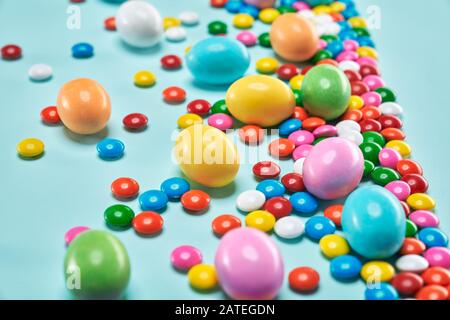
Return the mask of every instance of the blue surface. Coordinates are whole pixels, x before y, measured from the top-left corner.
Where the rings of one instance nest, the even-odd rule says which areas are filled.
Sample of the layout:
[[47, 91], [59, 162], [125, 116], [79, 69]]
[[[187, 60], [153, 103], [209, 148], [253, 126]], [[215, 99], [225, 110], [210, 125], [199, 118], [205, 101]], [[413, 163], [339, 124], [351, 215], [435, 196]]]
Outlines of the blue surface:
[[[177, 167], [168, 161], [173, 143], [171, 139], [177, 117], [185, 112], [185, 105], [169, 105], [163, 102], [160, 92], [169, 85], [179, 85], [188, 91], [188, 99], [205, 98], [212, 102], [223, 98], [227, 88], [195, 85], [187, 68], [169, 72], [161, 70], [159, 59], [164, 54], [174, 53], [182, 56], [185, 48], [206, 36], [206, 24], [213, 19], [227, 21], [232, 36], [239, 32], [231, 26], [232, 16], [224, 10], [210, 8], [207, 0], [184, 1], [172, 0], [152, 1], [164, 16], [175, 15], [187, 9], [200, 12], [201, 24], [188, 29], [188, 40], [178, 44], [162, 41], [160, 46], [147, 50], [133, 50], [122, 44], [117, 34], [103, 30], [103, 20], [115, 13], [117, 5], [99, 0], [89, 0], [81, 6], [81, 30], [66, 29], [68, 1], [30, 1], [4, 0], [0, 3], [0, 45], [16, 43], [22, 46], [24, 57], [14, 62], [0, 61], [0, 132], [2, 151], [0, 155], [1, 198], [2, 202], [0, 240], [0, 298], [69, 299], [63, 281], [64, 234], [71, 226], [82, 225], [108, 230], [103, 221], [103, 209], [118, 202], [110, 195], [110, 183], [119, 176], [129, 176], [138, 180], [142, 191], [158, 188], [163, 180], [179, 175]], [[450, 67], [444, 53], [449, 52], [450, 6], [448, 0], [433, 0], [426, 3], [427, 8], [404, 1], [380, 0], [376, 1], [360, 0], [358, 8], [364, 14], [368, 6], [378, 2], [382, 11], [382, 28], [372, 32], [381, 58], [381, 69], [388, 85], [394, 88], [405, 111], [405, 130], [413, 150], [413, 157], [422, 164], [431, 186], [430, 193], [436, 200], [442, 228], [448, 233], [450, 229], [450, 203], [448, 194], [450, 150], [448, 146], [449, 92], [448, 78]], [[191, 215], [182, 210], [179, 203], [170, 202], [164, 212], [165, 228], [159, 237], [141, 238], [131, 230], [113, 233], [121, 239], [129, 252], [132, 266], [132, 277], [127, 293], [129, 299], [185, 298], [194, 299], [217, 299], [225, 297], [220, 291], [204, 294], [192, 290], [188, 285], [187, 276], [171, 269], [169, 257], [171, 250], [180, 244], [191, 244], [202, 250], [205, 262], [212, 264], [218, 241], [212, 234], [210, 223], [218, 214], [233, 213], [243, 218], [234, 205], [235, 196], [240, 192], [256, 186], [249, 164], [242, 166], [236, 182], [223, 190], [211, 190], [212, 205], [204, 215]], [[55, 103], [59, 88], [67, 81], [79, 77], [90, 77], [99, 81], [110, 94], [112, 102], [112, 117], [107, 130], [94, 137], [78, 137], [60, 127], [47, 127], [40, 122], [39, 113], [42, 108]], [[304, 237], [297, 241], [276, 241], [284, 255], [286, 271], [302, 265], [312, 266], [321, 273], [320, 289], [312, 295], [302, 295], [291, 292], [285, 280], [279, 299], [363, 299], [365, 287], [361, 280], [345, 284], [335, 281], [329, 273], [329, 262], [321, 255], [317, 244]], [[106, 136], [118, 138], [126, 144], [126, 155], [118, 161], [106, 162], [98, 158], [94, 145]], [[15, 149], [17, 142], [29, 136], [41, 138], [46, 144], [46, 154], [37, 161], [25, 161], [18, 158]], [[122, 117], [131, 112], [141, 112], [149, 116], [149, 126], [145, 132], [134, 133], [124, 130], [121, 123]], [[53, 67], [54, 75], [50, 82], [34, 83], [27, 78], [27, 70], [33, 63], [48, 63]], [[142, 69], [149, 69], [157, 74], [157, 84], [148, 90], [133, 86], [133, 74]], [[71, 55], [71, 46], [80, 42], [92, 43], [95, 51], [94, 58], [74, 59]], [[271, 49], [257, 47], [250, 49], [252, 57], [251, 74], [257, 58], [272, 55]], [[292, 170], [292, 161], [282, 161], [281, 165], [285, 173]], [[269, 27], [257, 22], [254, 29], [258, 34]], [[138, 200], [126, 204], [139, 211]], [[261, 152], [267, 160], [265, 143]]]

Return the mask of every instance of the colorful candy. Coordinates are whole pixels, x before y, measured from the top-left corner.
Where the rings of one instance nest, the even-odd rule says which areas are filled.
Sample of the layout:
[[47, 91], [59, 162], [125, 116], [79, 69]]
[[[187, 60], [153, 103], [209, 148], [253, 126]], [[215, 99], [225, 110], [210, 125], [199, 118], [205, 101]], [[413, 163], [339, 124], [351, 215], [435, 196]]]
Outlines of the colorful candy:
[[290, 272], [288, 277], [289, 285], [293, 290], [300, 292], [306, 292], [316, 290], [319, 284], [320, 280], [320, 276], [318, 272], [312, 268], [308, 267], [299, 267], [294, 269]]
[[163, 90], [162, 94], [165, 101], [169, 103], [175, 104], [182, 103], [186, 98], [186, 91], [183, 89], [179, 87], [175, 86], [170, 86]]
[[20, 157], [27, 158], [37, 158], [41, 156], [44, 152], [44, 148], [45, 148], [44, 144], [41, 140], [34, 138], [28, 138], [21, 141], [17, 144], [17, 153], [18, 153]]
[[189, 190], [181, 196], [181, 203], [183, 207], [187, 210], [197, 212], [206, 210], [209, 206], [211, 201], [211, 199], [210, 195], [205, 192], [201, 190]]
[[305, 228], [303, 220], [301, 218], [293, 216], [286, 216], [281, 218], [275, 223], [274, 230], [277, 235], [282, 238], [287, 239], [294, 239], [300, 237], [303, 233]]
[[110, 227], [115, 228], [126, 228], [130, 226], [132, 222], [135, 215], [133, 210], [130, 207], [120, 204], [114, 205], [107, 208], [104, 213], [104, 217], [105, 221]]
[[22, 50], [20, 46], [12, 44], [8, 44], [10, 45], [6, 45], [1, 48], [1, 53], [2, 59], [7, 60], [16, 60], [22, 57]]
[[281, 183], [276, 180], [272, 179], [267, 179], [258, 183], [256, 187], [256, 189], [264, 194], [266, 199], [269, 199], [275, 197], [279, 197], [283, 195], [285, 191], [284, 187]]
[[307, 236], [314, 240], [319, 240], [327, 235], [331, 235], [336, 231], [336, 227], [333, 222], [329, 219], [323, 216], [315, 216], [307, 220], [305, 227], [305, 231]]
[[72, 241], [81, 233], [86, 231], [90, 229], [90, 228], [83, 226], [77, 226], [69, 229], [65, 234], [64, 239], [67, 246], [69, 246]]
[[236, 200], [236, 207], [240, 210], [244, 212], [248, 212], [255, 211], [261, 208], [264, 204], [266, 200], [265, 194], [260, 191], [256, 190], [248, 190], [239, 194]]
[[180, 199], [183, 195], [184, 194], [190, 190], [190, 185], [188, 181], [183, 178], [178, 177], [175, 177], [167, 179], [161, 183], [160, 189], [166, 194], [169, 199], [173, 200]]
[[341, 255], [332, 259], [330, 265], [330, 272], [332, 276], [336, 279], [341, 280], [346, 280], [353, 279], [359, 276], [362, 265], [360, 261], [355, 257], [351, 255]]
[[213, 265], [203, 264], [198, 264], [189, 269], [188, 277], [190, 285], [194, 288], [198, 290], [211, 290], [217, 286], [218, 282], [216, 271], [215, 267]]
[[46, 64], [34, 64], [29, 68], [28, 73], [29, 78], [33, 81], [44, 81], [48, 80], [52, 77], [53, 73], [52, 67]]
[[138, 71], [134, 76], [134, 84], [139, 87], [145, 88], [153, 86], [156, 82], [156, 77], [152, 72], [144, 70], [140, 71]]
[[167, 70], [175, 70], [181, 68], [182, 64], [182, 61], [180, 57], [176, 55], [164, 55], [160, 60], [162, 67]]
[[188, 270], [196, 265], [201, 264], [203, 258], [200, 250], [192, 246], [188, 245], [183, 245], [174, 249], [171, 253], [170, 257], [171, 263], [173, 267], [179, 270], [184, 270], [182, 271]]
[[134, 230], [138, 233], [145, 236], [157, 234], [161, 231], [163, 227], [164, 221], [161, 215], [155, 212], [149, 211], [145, 211], [136, 215], [133, 220], [132, 223]]
[[94, 54], [94, 48], [91, 44], [82, 42], [84, 43], [78, 43], [72, 46], [71, 51], [72, 49], [72, 56], [75, 58], [82, 58], [80, 59], [88, 58], [92, 57]]
[[118, 178], [112, 182], [111, 187], [111, 191], [114, 196], [118, 199], [128, 199], [136, 197], [138, 195], [140, 187], [137, 181], [131, 178], [125, 177], [120, 177], [122, 178]]
[[142, 210], [147, 211], [156, 211], [161, 210], [165, 208], [168, 202], [168, 196], [163, 191], [157, 190], [148, 190], [140, 195], [139, 198], [139, 203]]
[[387, 262], [383, 261], [371, 261], [364, 264], [361, 270], [361, 276], [364, 281], [372, 283], [381, 282], [385, 282], [389, 281], [393, 278], [395, 274], [395, 270], [393, 266]]
[[148, 121], [148, 120], [147, 116], [141, 113], [132, 113], [125, 116], [122, 121], [123, 124], [126, 129], [136, 131], [141, 130], [147, 127]]
[[231, 230], [241, 227], [241, 223], [240, 219], [235, 216], [224, 214], [226, 215], [221, 215], [216, 217], [212, 222], [212, 229], [214, 233], [218, 236], [222, 236]]
[[321, 238], [319, 244], [321, 250], [324, 255], [329, 258], [334, 258], [339, 256], [348, 254], [350, 252], [350, 248], [346, 240], [342, 237], [338, 235], [333, 234], [329, 234]]
[[124, 156], [125, 146], [121, 140], [111, 138], [107, 138], [97, 143], [96, 147], [98, 154], [101, 159], [108, 160], [115, 160], [119, 159]]
[[268, 232], [272, 230], [275, 224], [276, 219], [275, 218], [270, 212], [263, 210], [259, 210], [251, 212], [247, 215], [245, 219], [246, 225], [248, 227], [255, 228], [264, 232]]

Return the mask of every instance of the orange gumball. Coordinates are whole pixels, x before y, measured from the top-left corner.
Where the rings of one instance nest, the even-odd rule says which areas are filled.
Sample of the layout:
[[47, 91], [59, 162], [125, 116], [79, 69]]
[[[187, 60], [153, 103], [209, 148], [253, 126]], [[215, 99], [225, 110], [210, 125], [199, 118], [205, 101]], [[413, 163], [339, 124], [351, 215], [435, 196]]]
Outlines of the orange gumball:
[[308, 60], [312, 58], [318, 49], [319, 42], [319, 38], [314, 26], [309, 21], [295, 13], [288, 13], [279, 16], [272, 24], [270, 32], [270, 39], [272, 47], [279, 56], [289, 61], [296, 62], [300, 62]]
[[59, 92], [57, 102], [57, 110], [63, 124], [74, 133], [86, 135], [90, 134], [94, 134], [105, 128], [110, 117], [111, 111], [110, 99], [108, 94], [105, 90], [97, 81], [86, 78], [80, 78], [68, 82], [63, 85]]

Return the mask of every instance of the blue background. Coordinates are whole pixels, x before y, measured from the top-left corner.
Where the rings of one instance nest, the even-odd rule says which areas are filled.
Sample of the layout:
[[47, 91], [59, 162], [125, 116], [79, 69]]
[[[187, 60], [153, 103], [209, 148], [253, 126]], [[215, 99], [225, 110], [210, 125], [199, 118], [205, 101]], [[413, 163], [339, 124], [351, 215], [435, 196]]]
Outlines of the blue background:
[[[177, 45], [162, 41], [160, 46], [149, 50], [133, 50], [123, 45], [117, 33], [103, 30], [103, 19], [114, 14], [118, 5], [98, 0], [89, 0], [81, 6], [81, 30], [66, 29], [68, 1], [32, 1], [2, 0], [0, 4], [0, 46], [15, 42], [23, 47], [23, 58], [13, 62], [0, 61], [0, 195], [1, 199], [0, 260], [0, 298], [69, 299], [63, 281], [64, 234], [71, 226], [84, 225], [100, 229], [107, 229], [103, 222], [103, 210], [115, 202], [109, 191], [111, 181], [120, 176], [129, 176], [139, 180], [142, 190], [157, 188], [164, 179], [179, 174], [176, 166], [168, 161], [172, 145], [171, 137], [178, 117], [185, 112], [185, 105], [168, 105], [162, 101], [161, 90], [170, 85], [179, 85], [188, 91], [188, 100], [203, 98], [213, 102], [224, 97], [226, 88], [212, 88], [196, 86], [186, 68], [172, 72], [161, 71], [159, 59], [165, 54], [172, 53], [183, 56], [184, 49], [206, 35], [206, 24], [215, 18], [228, 22], [231, 37], [238, 33], [231, 25], [232, 16], [224, 10], [211, 8], [206, 0], [152, 0], [163, 16], [175, 16], [187, 9], [200, 13], [201, 24], [188, 29], [188, 39]], [[450, 181], [448, 124], [449, 120], [450, 70], [447, 54], [450, 50], [448, 35], [450, 28], [450, 4], [448, 0], [419, 1], [363, 0], [357, 5], [362, 13], [371, 4], [380, 5], [382, 14], [381, 29], [372, 31], [381, 59], [381, 69], [389, 87], [394, 88], [405, 111], [404, 128], [413, 151], [413, 157], [422, 164], [431, 186], [429, 192], [436, 200], [442, 228], [448, 233], [450, 225], [448, 185]], [[206, 294], [193, 291], [189, 286], [186, 275], [173, 271], [169, 262], [170, 251], [180, 244], [190, 244], [202, 249], [205, 263], [212, 263], [218, 239], [211, 234], [210, 223], [215, 216], [225, 213], [236, 213], [234, 199], [239, 192], [255, 187], [250, 165], [243, 165], [234, 184], [222, 190], [211, 190], [213, 201], [208, 213], [198, 216], [186, 214], [178, 203], [170, 203], [164, 214], [165, 230], [159, 237], [141, 239], [132, 229], [122, 232], [114, 232], [123, 242], [128, 250], [132, 266], [132, 278], [126, 294], [129, 299], [185, 298], [192, 299], [213, 299], [225, 297], [221, 291]], [[107, 131], [93, 137], [77, 137], [61, 127], [49, 127], [40, 123], [39, 112], [45, 106], [55, 104], [57, 93], [63, 83], [77, 77], [91, 77], [102, 83], [111, 96], [113, 111]], [[321, 255], [317, 244], [305, 238], [293, 243], [277, 241], [284, 257], [286, 271], [303, 264], [316, 268], [321, 273], [321, 284], [318, 291], [309, 296], [292, 293], [285, 280], [279, 299], [362, 299], [364, 287], [362, 281], [344, 285], [332, 279], [328, 272], [329, 264]], [[105, 162], [96, 157], [95, 143], [105, 136], [120, 138], [126, 145], [126, 156], [119, 161]], [[46, 143], [45, 156], [37, 161], [25, 161], [18, 158], [15, 150], [17, 142], [26, 137], [38, 137]], [[149, 128], [141, 133], [129, 133], [122, 128], [122, 117], [131, 112], [142, 112], [149, 116]], [[28, 78], [26, 70], [35, 63], [48, 63], [54, 68], [54, 77], [46, 83], [33, 83]], [[139, 89], [132, 82], [134, 72], [145, 68], [156, 73], [158, 82], [152, 89]], [[77, 61], [71, 57], [70, 47], [77, 42], [89, 42], [95, 46], [95, 57]], [[254, 62], [260, 57], [273, 55], [271, 50], [260, 47], [251, 48], [252, 64], [248, 72], [254, 74]], [[258, 22], [252, 30], [258, 33], [268, 30], [268, 26]], [[292, 161], [281, 163], [285, 173], [292, 170]], [[137, 200], [128, 204], [138, 212]]]

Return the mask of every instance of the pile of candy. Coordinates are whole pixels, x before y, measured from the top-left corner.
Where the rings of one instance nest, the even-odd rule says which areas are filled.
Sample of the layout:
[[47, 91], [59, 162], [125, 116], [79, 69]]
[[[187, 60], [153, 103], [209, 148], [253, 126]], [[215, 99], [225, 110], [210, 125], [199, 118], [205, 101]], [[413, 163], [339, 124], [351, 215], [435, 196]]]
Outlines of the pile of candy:
[[[111, 183], [111, 192], [118, 201], [137, 199], [143, 212], [136, 214], [128, 205], [116, 204], [104, 210], [104, 220], [111, 229], [133, 228], [141, 236], [158, 236], [165, 225], [160, 213], [165, 210], [169, 201], [179, 201], [187, 213], [205, 212], [212, 203], [208, 192], [191, 189], [190, 180], [207, 187], [223, 187], [233, 181], [239, 169], [239, 153], [224, 132], [243, 123], [238, 132], [240, 139], [251, 148], [265, 140], [265, 127], [276, 127], [280, 137], [270, 142], [267, 157], [293, 159], [292, 172], [282, 173], [276, 161], [266, 160], [253, 164], [253, 173], [258, 181], [255, 189], [242, 192], [236, 198], [236, 208], [245, 215], [245, 229], [239, 216], [228, 214], [218, 215], [211, 222], [212, 231], [221, 239], [213, 264], [205, 264], [200, 249], [186, 245], [175, 248], [169, 257], [174, 268], [186, 272], [191, 287], [207, 292], [219, 286], [233, 299], [270, 299], [276, 297], [285, 277], [282, 257], [271, 232], [283, 239], [296, 239], [304, 234], [319, 245], [320, 250], [329, 261], [331, 275], [337, 280], [346, 282], [360, 278], [367, 283], [365, 298], [372, 300], [407, 298], [444, 300], [450, 298], [450, 254], [447, 236], [439, 228], [439, 218], [433, 211], [436, 202], [427, 193], [428, 183], [419, 164], [410, 158], [411, 148], [405, 141], [401, 118], [403, 111], [393, 90], [386, 86], [378, 66], [378, 56], [366, 22], [359, 14], [352, 0], [333, 1], [329, 0], [211, 0], [211, 5], [234, 14], [232, 27], [243, 30], [233, 39], [227, 37], [228, 25], [220, 20], [207, 23], [207, 32], [212, 35], [186, 50], [185, 64], [197, 82], [229, 86], [225, 98], [212, 104], [203, 98], [188, 101], [185, 114], [178, 118], [177, 125], [181, 130], [176, 143], [178, 162], [186, 178], [172, 177], [162, 182], [159, 188], [141, 192], [137, 180], [122, 176]], [[80, 267], [90, 283], [74, 294], [89, 298], [121, 296], [130, 278], [130, 263], [125, 249], [118, 239], [109, 233], [79, 226], [66, 231], [65, 240], [69, 246], [65, 262], [65, 268]], [[93, 134], [105, 129], [111, 112], [109, 96], [99, 83], [90, 79], [75, 79], [65, 84], [59, 92], [57, 105], [44, 108], [41, 113], [41, 120], [48, 125], [63, 124], [76, 134]], [[186, 40], [186, 27], [198, 25], [199, 17], [196, 12], [183, 12], [177, 17], [161, 18], [157, 10], [146, 2], [130, 1], [121, 5], [116, 16], [104, 20], [105, 30], [117, 31], [127, 44], [137, 47], [154, 46], [163, 34], [168, 41]], [[296, 292], [310, 292], [319, 288], [320, 274], [309, 266], [299, 266], [288, 273], [289, 286]], [[200, 131], [199, 141], [202, 151], [210, 149], [227, 155], [228, 163], [182, 162], [192, 153], [194, 142], [185, 138], [194, 135]], [[98, 156], [105, 160], [118, 160], [124, 155], [126, 145], [118, 139], [107, 138], [97, 144]], [[17, 153], [24, 158], [38, 159], [44, 153], [44, 142], [30, 137], [17, 144]], [[286, 64], [271, 56], [256, 61], [256, 74], [245, 76], [250, 63], [249, 47], [257, 44], [274, 51]], [[130, 113], [123, 118], [124, 129], [134, 131], [146, 130], [148, 118], [142, 113]], [[186, 102], [187, 92], [182, 88], [173, 86], [162, 90], [163, 99], [171, 105]], [[150, 88], [158, 81], [153, 71], [141, 70], [134, 75], [133, 83], [139, 88]], [[29, 76], [32, 81], [46, 81], [52, 78], [52, 67], [41, 64], [30, 67]], [[184, 67], [182, 59], [175, 54], [161, 57], [161, 68], [168, 72]], [[93, 45], [79, 42], [72, 47], [73, 58], [91, 58], [94, 54]], [[3, 60], [14, 60], [22, 57], [21, 47], [8, 45], [1, 49]], [[269, 32], [257, 35], [249, 30], [259, 21], [271, 27]], [[329, 205], [322, 214], [318, 212], [320, 200], [340, 200], [345, 198], [345, 203]], [[94, 250], [101, 250], [107, 258], [95, 262], [86, 255]], [[372, 180], [372, 185], [358, 187], [363, 180]], [[307, 221], [292, 213], [312, 215]], [[310, 62], [309, 67], [299, 68], [298, 62]], [[88, 93], [88, 98], [78, 95], [81, 90]]]

